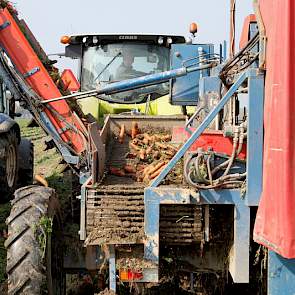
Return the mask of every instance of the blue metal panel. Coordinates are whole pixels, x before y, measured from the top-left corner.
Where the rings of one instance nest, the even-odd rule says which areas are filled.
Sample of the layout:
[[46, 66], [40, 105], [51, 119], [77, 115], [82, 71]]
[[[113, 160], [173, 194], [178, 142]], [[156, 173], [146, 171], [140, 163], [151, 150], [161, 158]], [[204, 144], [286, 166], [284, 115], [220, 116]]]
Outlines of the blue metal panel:
[[[154, 263], [156, 267], [158, 267], [158, 263], [159, 255], [158, 257], [159, 249], [159, 231], [160, 209], [160, 202], [155, 201], [151, 200], [147, 197], [148, 201], [145, 202], [145, 232], [146, 238], [145, 249], [144, 258]], [[149, 194], [148, 192], [147, 195]]]
[[233, 279], [234, 283], [249, 283], [249, 257], [250, 233], [250, 208], [243, 203], [245, 202], [236, 202], [234, 209], [234, 241], [230, 252], [229, 259], [229, 270]]
[[207, 92], [217, 92], [219, 95], [221, 88], [221, 82], [220, 78], [215, 76], [210, 76], [212, 77], [204, 77], [200, 79], [200, 96], [204, 95]]
[[264, 91], [264, 74], [257, 74], [257, 69], [249, 71], [248, 86], [248, 97], [249, 95], [248, 104], [248, 121], [247, 144], [247, 179], [246, 202], [248, 206], [258, 206], [262, 189], [263, 163], [263, 123]]
[[241, 191], [237, 189], [233, 190], [235, 189], [228, 190], [230, 189], [216, 190], [211, 189], [209, 190], [201, 190], [200, 193], [200, 198], [201, 196], [199, 203], [198, 202], [195, 204], [206, 204], [233, 205], [239, 202], [241, 202], [240, 192]]
[[272, 251], [269, 251], [268, 268], [268, 295], [295, 295], [295, 259], [286, 259]]
[[109, 289], [115, 292], [116, 294], [116, 264], [115, 249], [114, 245], [110, 245], [109, 248]]
[[80, 231], [79, 229], [80, 240], [85, 240], [86, 238], [86, 201], [87, 193], [85, 185], [84, 184], [81, 188], [81, 192], [80, 207]]
[[157, 283], [159, 279], [159, 232], [160, 210], [160, 204], [191, 204], [191, 196], [189, 190], [180, 189], [162, 188], [151, 189], [147, 188], [144, 194], [145, 211], [144, 224], [145, 234], [146, 238], [144, 246], [144, 258], [151, 262], [155, 266], [152, 268], [147, 268], [143, 270], [143, 278], [140, 282], [153, 282]]
[[250, 22], [249, 34], [249, 38], [252, 39], [258, 31], [258, 26], [256, 22], [252, 22], [251, 24]]
[[223, 42], [223, 59], [224, 61], [227, 60], [227, 42], [225, 39]]
[[[195, 72], [189, 74], [185, 77], [171, 80], [171, 89], [170, 93], [171, 97], [171, 103], [175, 105], [197, 105], [199, 96], [199, 81], [200, 77], [209, 76], [209, 70], [204, 70]], [[214, 54], [214, 49], [213, 45], [207, 44], [195, 44], [191, 45], [185, 44], [173, 44], [171, 47], [171, 70], [183, 67], [185, 62], [185, 66], [189, 66], [200, 62], [199, 55], [203, 55], [203, 59], [210, 58], [210, 54]]]
[[[160, 203], [156, 201], [152, 200], [145, 201], [145, 218], [144, 216], [145, 224], [144, 222], [145, 230], [145, 234], [146, 238], [144, 244], [144, 258], [154, 264], [155, 267], [144, 270], [142, 282], [158, 282], [159, 278], [159, 233], [160, 211]], [[147, 278], [147, 274], [151, 274], [153, 275]]]
[[[249, 26], [249, 40], [250, 40], [257, 34], [258, 30], [258, 26], [256, 22], [251, 22]], [[254, 54], [259, 52], [259, 49], [262, 44], [257, 43], [251, 50], [251, 54], [252, 53]], [[259, 60], [257, 60], [249, 67], [254, 68], [258, 68], [259, 66]]]
[[161, 182], [176, 164], [184, 155], [186, 152], [199, 137], [205, 130], [216, 116], [229, 100], [232, 96], [237, 90], [247, 77], [247, 73], [242, 73], [235, 83], [232, 86], [216, 106], [207, 116], [204, 120], [183, 145], [180, 149], [175, 155], [172, 159], [162, 171], [157, 178], [156, 177], [149, 187], [157, 187]]

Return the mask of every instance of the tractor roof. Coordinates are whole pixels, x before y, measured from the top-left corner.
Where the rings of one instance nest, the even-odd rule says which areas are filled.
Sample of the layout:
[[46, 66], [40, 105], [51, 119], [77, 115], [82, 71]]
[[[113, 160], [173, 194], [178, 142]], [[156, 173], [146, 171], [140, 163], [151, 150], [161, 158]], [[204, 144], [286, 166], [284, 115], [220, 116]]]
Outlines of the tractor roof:
[[165, 46], [169, 37], [170, 39], [170, 43], [185, 43], [185, 39], [183, 36], [179, 36], [162, 34], [79, 34], [77, 35], [70, 35], [70, 44], [75, 45], [84, 43], [89, 45], [104, 44], [116, 43], [125, 42], [130, 42], [139, 43], [139, 42], [155, 44], [160, 44], [159, 41], [162, 37], [163, 42], [161, 43]]

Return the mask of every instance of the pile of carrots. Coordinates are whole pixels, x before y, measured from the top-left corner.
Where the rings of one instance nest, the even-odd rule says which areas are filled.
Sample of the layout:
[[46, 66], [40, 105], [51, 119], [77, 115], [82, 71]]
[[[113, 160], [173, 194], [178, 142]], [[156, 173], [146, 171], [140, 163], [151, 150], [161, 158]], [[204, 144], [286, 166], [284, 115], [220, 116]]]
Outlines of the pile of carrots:
[[141, 182], [148, 183], [159, 175], [178, 150], [178, 148], [169, 143], [171, 140], [171, 134], [157, 134], [141, 133], [137, 123], [132, 121], [132, 127], [130, 131], [126, 130], [124, 125], [121, 125], [120, 132], [118, 138], [119, 143], [123, 144], [127, 138], [129, 141], [129, 152], [125, 155], [127, 164], [120, 168], [116, 167], [110, 167], [109, 171], [111, 175], [122, 176], [128, 176], [133, 177], [136, 181]]

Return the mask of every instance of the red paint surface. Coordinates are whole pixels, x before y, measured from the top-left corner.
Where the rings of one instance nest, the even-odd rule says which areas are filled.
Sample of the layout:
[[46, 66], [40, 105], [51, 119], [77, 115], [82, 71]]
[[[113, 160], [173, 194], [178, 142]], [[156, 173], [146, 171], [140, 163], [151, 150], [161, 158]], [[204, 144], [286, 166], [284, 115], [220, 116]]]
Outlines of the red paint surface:
[[61, 77], [62, 80], [66, 88], [65, 90], [70, 90], [71, 92], [75, 92], [79, 90], [80, 88], [80, 84], [73, 73], [72, 70], [68, 69], [65, 69], [62, 74]]
[[120, 279], [123, 281], [132, 281], [141, 280], [143, 278], [143, 274], [142, 272], [138, 272], [130, 270], [120, 270]]
[[[198, 149], [198, 148], [202, 148], [206, 151], [210, 147], [216, 152], [230, 156], [232, 154], [232, 150], [233, 146], [232, 139], [224, 137], [222, 132], [218, 131], [205, 131], [192, 146], [189, 151], [194, 151]], [[180, 142], [182, 143], [191, 136], [187, 131], [185, 131], [183, 127], [174, 127], [173, 129], [172, 142]], [[244, 144], [241, 152], [238, 158], [244, 160], [246, 157], [246, 144]]]
[[244, 48], [247, 44], [249, 40], [249, 34], [250, 24], [254, 22], [256, 22], [256, 18], [254, 14], [250, 14], [250, 15], [246, 17], [244, 22], [241, 36], [239, 46], [240, 49]]
[[263, 191], [256, 218], [254, 233], [254, 240], [268, 247], [286, 258], [295, 258], [295, 182], [294, 178], [295, 168], [295, 58], [295, 0], [260, 0], [261, 11], [267, 34], [267, 64], [265, 94], [265, 112], [264, 123], [265, 127], [264, 146], [264, 158]]
[[[38, 67], [40, 70], [26, 79], [27, 82], [38, 95], [45, 100], [61, 96], [60, 92], [36, 54], [23, 34], [15, 21], [7, 9], [0, 9], [0, 26], [7, 21], [11, 22], [10, 25], [0, 31], [0, 41], [1, 45], [4, 49], [17, 69], [21, 74], [25, 74], [33, 69]], [[44, 109], [50, 120], [57, 130], [62, 132], [61, 137], [64, 141], [71, 145], [76, 152], [80, 153], [85, 150], [83, 138], [81, 134], [70, 130], [64, 131], [60, 131], [65, 127], [65, 123], [60, 120], [49, 111], [49, 110]], [[80, 120], [72, 113], [66, 101], [61, 100], [61, 101], [50, 103], [50, 106], [56, 110], [66, 121], [76, 126], [79, 130], [83, 130]]]

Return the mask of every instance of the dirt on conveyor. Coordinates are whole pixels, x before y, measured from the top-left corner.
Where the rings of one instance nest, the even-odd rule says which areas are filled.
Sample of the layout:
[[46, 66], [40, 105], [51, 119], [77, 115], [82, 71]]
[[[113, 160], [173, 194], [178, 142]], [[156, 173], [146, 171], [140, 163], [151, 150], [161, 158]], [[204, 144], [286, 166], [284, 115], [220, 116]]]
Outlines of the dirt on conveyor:
[[104, 290], [96, 294], [93, 295], [116, 295], [116, 293], [114, 291], [107, 289]]
[[101, 245], [110, 243], [113, 244], [127, 244], [141, 243], [144, 235], [143, 229], [144, 213], [144, 209], [143, 194], [127, 195], [117, 195], [109, 193], [108, 195], [101, 194], [93, 191], [93, 194], [88, 195], [87, 226], [90, 233], [85, 242], [86, 245]]
[[[125, 128], [124, 124], [118, 125], [109, 136], [106, 146], [107, 157], [106, 166], [106, 173], [104, 178], [98, 186], [88, 191], [87, 198], [87, 238], [85, 242], [86, 245], [122, 244], [135, 244], [142, 243], [144, 238], [144, 188], [154, 179], [158, 176], [177, 152], [179, 148], [179, 143], [172, 142], [171, 129], [163, 127], [140, 126], [135, 120], [129, 126], [129, 130]], [[162, 183], [163, 185], [175, 186], [183, 183], [182, 162], [180, 161], [168, 175]]]

